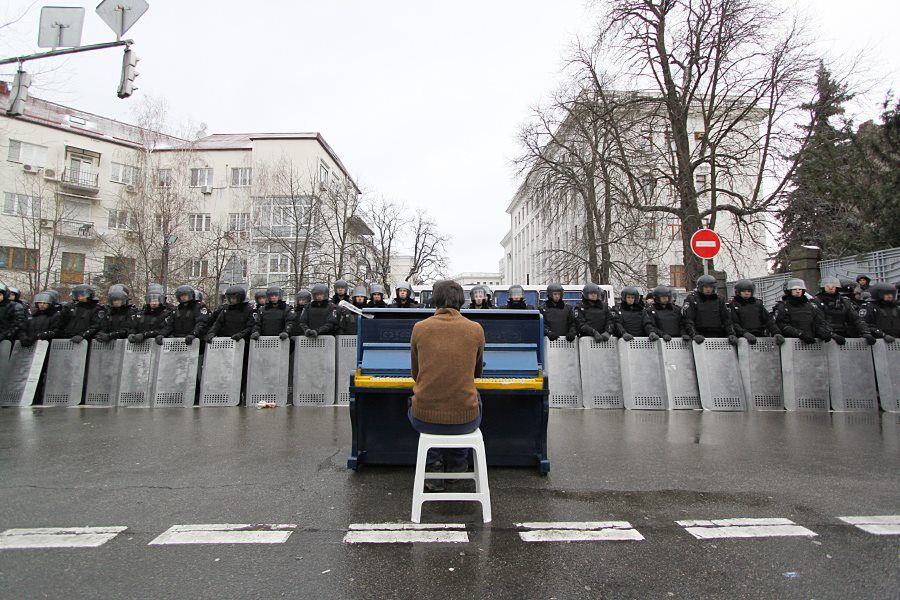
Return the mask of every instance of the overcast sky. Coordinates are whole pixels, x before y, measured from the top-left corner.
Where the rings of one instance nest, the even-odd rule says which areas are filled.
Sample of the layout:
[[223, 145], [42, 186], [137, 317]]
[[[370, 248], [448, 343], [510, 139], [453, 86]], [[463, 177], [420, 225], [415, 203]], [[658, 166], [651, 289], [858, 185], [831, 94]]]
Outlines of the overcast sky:
[[[576, 34], [587, 35], [594, 24], [583, 0], [466, 0], [447, 2], [372, 0], [291, 1], [185, 0], [150, 0], [151, 8], [129, 32], [140, 60], [136, 96], [126, 101], [115, 97], [122, 55], [120, 50], [99, 51], [39, 65], [53, 70], [36, 78], [32, 94], [112, 118], [128, 120], [138, 94], [165, 96], [177, 118], [207, 123], [209, 133], [320, 131], [364, 188], [403, 203], [426, 208], [451, 237], [451, 271], [496, 270], [503, 251], [498, 244], [510, 225], [505, 209], [518, 183], [510, 163], [517, 152], [515, 133], [533, 106], [557, 85], [562, 54]], [[798, 4], [813, 21], [822, 50], [843, 60], [864, 50], [868, 55], [866, 78], [873, 90], [860, 105], [872, 116], [887, 89], [896, 89], [900, 67], [900, 3], [896, 0], [804, 0]], [[0, 24], [32, 7], [21, 21], [0, 31], [0, 57], [35, 51], [40, 5], [86, 6], [84, 45], [115, 39], [94, 11], [97, 2], [0, 0]]]

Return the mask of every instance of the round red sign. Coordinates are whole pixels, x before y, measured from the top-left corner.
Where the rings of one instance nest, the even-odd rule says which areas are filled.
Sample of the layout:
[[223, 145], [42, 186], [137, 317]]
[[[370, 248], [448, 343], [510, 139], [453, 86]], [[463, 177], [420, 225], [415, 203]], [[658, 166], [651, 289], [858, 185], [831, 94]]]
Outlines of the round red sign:
[[721, 246], [721, 241], [719, 235], [712, 230], [708, 229], [701, 229], [694, 232], [691, 238], [691, 248], [694, 254], [702, 259], [712, 259], [719, 253]]

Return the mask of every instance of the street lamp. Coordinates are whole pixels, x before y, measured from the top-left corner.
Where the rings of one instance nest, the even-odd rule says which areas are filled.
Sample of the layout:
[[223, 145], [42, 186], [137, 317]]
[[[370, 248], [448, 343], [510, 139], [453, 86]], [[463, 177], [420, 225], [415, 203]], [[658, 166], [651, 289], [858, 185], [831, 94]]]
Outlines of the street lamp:
[[178, 236], [175, 234], [169, 234], [163, 237], [162, 256], [162, 278], [163, 296], [167, 297], [168, 273], [168, 267], [170, 246], [177, 242]]

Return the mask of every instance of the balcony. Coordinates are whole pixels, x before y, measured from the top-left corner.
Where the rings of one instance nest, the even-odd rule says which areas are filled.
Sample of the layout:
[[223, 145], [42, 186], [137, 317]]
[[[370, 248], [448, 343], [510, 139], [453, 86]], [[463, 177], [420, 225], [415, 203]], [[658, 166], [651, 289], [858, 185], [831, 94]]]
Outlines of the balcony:
[[79, 194], [96, 195], [99, 193], [99, 174], [83, 169], [74, 170], [72, 169], [65, 169], [60, 178], [60, 188], [64, 190], [74, 192]]
[[94, 240], [97, 233], [93, 223], [74, 220], [64, 219], [59, 221], [57, 229], [57, 234], [61, 237], [82, 240]]

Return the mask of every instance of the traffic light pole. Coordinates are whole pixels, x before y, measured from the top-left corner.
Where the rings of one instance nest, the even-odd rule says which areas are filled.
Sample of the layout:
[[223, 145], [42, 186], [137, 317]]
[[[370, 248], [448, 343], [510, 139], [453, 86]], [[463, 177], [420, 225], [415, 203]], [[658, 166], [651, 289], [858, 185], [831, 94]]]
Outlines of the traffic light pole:
[[27, 61], [31, 60], [72, 54], [115, 47], [130, 46], [135, 43], [132, 39], [83, 46], [72, 48], [63, 49], [4, 59], [0, 59], [0, 65], [12, 64], [17, 63], [21, 64]]

